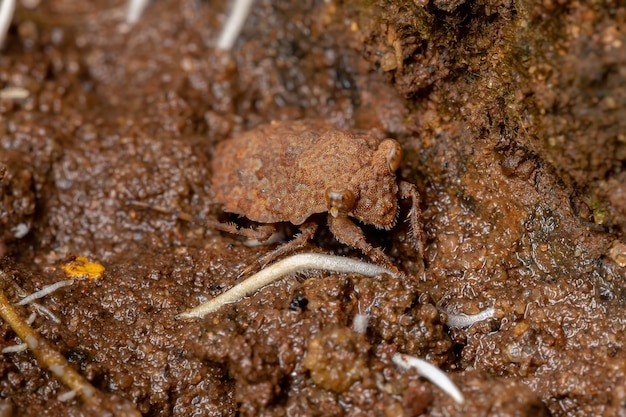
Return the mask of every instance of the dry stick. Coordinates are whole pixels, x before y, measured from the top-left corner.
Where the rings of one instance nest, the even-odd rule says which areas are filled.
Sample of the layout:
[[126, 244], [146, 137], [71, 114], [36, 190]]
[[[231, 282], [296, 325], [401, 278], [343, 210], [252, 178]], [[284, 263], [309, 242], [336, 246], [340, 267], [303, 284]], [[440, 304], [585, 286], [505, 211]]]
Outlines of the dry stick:
[[45, 366], [56, 376], [71, 389], [77, 391], [85, 401], [92, 401], [94, 394], [97, 390], [85, 379], [70, 367], [65, 357], [55, 350], [30, 327], [9, 301], [4, 292], [0, 290], [0, 316], [10, 325], [13, 330], [34, 354], [40, 364]]
[[[0, 316], [27, 345], [37, 360], [39, 364], [47, 369], [72, 390], [79, 394], [86, 403], [97, 404], [103, 401], [101, 393], [83, 377], [71, 367], [65, 357], [57, 351], [44, 339], [37, 334], [20, 315], [13, 305], [10, 303], [3, 290], [0, 290]], [[112, 412], [116, 415], [125, 416], [140, 416], [140, 414], [134, 407], [129, 404], [124, 404]]]

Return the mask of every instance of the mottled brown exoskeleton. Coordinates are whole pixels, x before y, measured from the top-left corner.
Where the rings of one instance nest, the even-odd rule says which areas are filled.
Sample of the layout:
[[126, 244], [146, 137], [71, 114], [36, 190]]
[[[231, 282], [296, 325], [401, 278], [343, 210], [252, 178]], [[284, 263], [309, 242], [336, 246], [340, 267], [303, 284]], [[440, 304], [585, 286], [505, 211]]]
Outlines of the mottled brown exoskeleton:
[[402, 161], [402, 151], [398, 142], [392, 139], [380, 140], [372, 134], [339, 129], [331, 124], [320, 121], [289, 121], [266, 124], [220, 143], [215, 150], [212, 165], [212, 185], [217, 203], [221, 204], [225, 212], [238, 214], [263, 225], [255, 229], [239, 229], [235, 225], [211, 222], [211, 227], [262, 241], [268, 239], [275, 229], [275, 223], [288, 222], [300, 226], [301, 233], [259, 260], [259, 264], [265, 264], [279, 256], [303, 245], [314, 235], [318, 224], [308, 219], [314, 214], [328, 211], [328, 226], [338, 241], [362, 251], [375, 262], [397, 270], [383, 251], [371, 245], [366, 241], [362, 231], [351, 218], [387, 230], [395, 226], [398, 216], [398, 198], [411, 198], [412, 206], [409, 216], [414, 242], [420, 257], [422, 253], [420, 222], [419, 196], [414, 185], [405, 181], [397, 181], [395, 173]]

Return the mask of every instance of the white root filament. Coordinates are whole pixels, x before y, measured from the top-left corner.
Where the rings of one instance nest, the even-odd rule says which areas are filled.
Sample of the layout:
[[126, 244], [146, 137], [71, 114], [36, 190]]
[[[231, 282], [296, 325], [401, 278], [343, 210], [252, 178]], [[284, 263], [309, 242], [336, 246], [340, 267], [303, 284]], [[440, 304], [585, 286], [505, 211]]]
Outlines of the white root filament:
[[445, 373], [437, 367], [426, 361], [410, 355], [397, 353], [393, 355], [392, 360], [396, 366], [403, 370], [414, 369], [422, 376], [437, 386], [443, 391], [452, 397], [456, 403], [463, 404], [465, 400], [462, 393], [446, 373]]
[[126, 20], [127, 24], [131, 25], [131, 26], [138, 22], [146, 8], [150, 0], [128, 0], [128, 7], [126, 16]]
[[50, 294], [60, 288], [71, 285], [75, 282], [71, 279], [67, 280], [60, 281], [50, 285], [44, 287], [40, 290], [34, 293], [33, 293], [19, 301], [16, 305], [20, 306], [25, 305], [35, 300], [43, 297]]
[[235, 302], [246, 296], [275, 281], [287, 274], [309, 270], [324, 270], [342, 273], [354, 273], [370, 277], [385, 273], [396, 276], [395, 274], [387, 269], [380, 266], [344, 257], [313, 253], [304, 253], [291, 256], [273, 264], [260, 271], [223, 293], [205, 303], [178, 315], [175, 319], [190, 318], [200, 318], [219, 309], [226, 304]]
[[492, 306], [492, 308], [488, 308], [478, 313], [473, 315], [461, 314], [453, 314], [447, 313], [447, 318], [446, 324], [451, 328], [466, 328], [471, 326], [474, 324], [494, 317], [495, 310]]
[[4, 46], [5, 39], [14, 14], [16, 4], [16, 0], [1, 0], [0, 9], [0, 47]]
[[232, 11], [228, 17], [226, 22], [219, 37], [216, 45], [218, 49], [231, 50], [237, 38], [250, 11], [253, 0], [235, 0]]

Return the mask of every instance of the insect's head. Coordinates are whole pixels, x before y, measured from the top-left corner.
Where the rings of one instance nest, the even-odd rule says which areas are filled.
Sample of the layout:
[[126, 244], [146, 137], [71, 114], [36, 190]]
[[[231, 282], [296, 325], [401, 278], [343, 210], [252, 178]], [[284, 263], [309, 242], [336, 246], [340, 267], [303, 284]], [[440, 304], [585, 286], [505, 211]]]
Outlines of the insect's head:
[[402, 161], [402, 150], [399, 143], [392, 139], [387, 139], [381, 142], [377, 150], [373, 154], [371, 162], [356, 172], [349, 186], [343, 187], [329, 187], [325, 194], [329, 212], [332, 216], [345, 215], [352, 216], [365, 223], [374, 225], [380, 228], [388, 229], [394, 226], [396, 222], [398, 209], [397, 200], [397, 194], [398, 190], [395, 173]]

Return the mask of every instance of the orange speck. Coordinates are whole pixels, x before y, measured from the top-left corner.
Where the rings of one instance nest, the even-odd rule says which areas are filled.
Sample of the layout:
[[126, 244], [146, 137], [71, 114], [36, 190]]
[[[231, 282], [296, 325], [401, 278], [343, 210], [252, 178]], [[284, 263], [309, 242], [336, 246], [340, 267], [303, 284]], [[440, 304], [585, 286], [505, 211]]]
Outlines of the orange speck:
[[79, 256], [72, 261], [67, 264], [63, 265], [62, 268], [66, 274], [72, 278], [82, 278], [97, 279], [101, 278], [105, 268], [102, 264], [89, 262], [87, 258], [83, 256]]
[[516, 323], [514, 327], [514, 332], [515, 336], [520, 336], [530, 328], [529, 324], [525, 321], [521, 321], [517, 323]]

